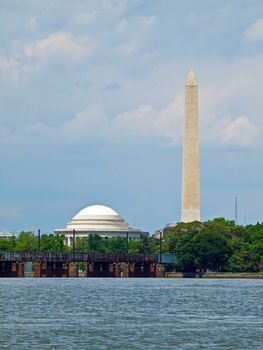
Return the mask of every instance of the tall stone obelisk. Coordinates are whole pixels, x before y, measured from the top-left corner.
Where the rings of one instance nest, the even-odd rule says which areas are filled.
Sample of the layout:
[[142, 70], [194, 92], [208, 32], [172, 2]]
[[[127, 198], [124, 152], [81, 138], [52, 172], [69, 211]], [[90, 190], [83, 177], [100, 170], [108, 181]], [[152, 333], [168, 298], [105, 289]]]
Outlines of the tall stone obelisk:
[[184, 129], [183, 152], [183, 163], [182, 186], [182, 198], [181, 221], [184, 222], [200, 221], [200, 185], [199, 162], [199, 128], [198, 95], [198, 84], [192, 68], [189, 72], [185, 87], [185, 106]]

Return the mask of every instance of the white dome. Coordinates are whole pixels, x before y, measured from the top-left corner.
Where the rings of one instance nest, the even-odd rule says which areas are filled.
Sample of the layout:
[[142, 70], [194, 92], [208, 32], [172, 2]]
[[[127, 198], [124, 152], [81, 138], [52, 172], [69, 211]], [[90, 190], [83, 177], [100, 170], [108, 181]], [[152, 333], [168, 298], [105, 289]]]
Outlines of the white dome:
[[[80, 237], [90, 236], [90, 234], [97, 233], [103, 237], [119, 237], [126, 238], [129, 232], [129, 239], [133, 239], [140, 240], [142, 234], [150, 235], [149, 234], [140, 230], [129, 227], [128, 223], [114, 210], [112, 208], [102, 205], [92, 205], [83, 209], [77, 213], [67, 225], [66, 229], [56, 229], [54, 233], [62, 234], [72, 238], [73, 231], [74, 229], [76, 234]], [[73, 244], [68, 242], [67, 244], [69, 245]]]
[[97, 232], [114, 231], [125, 232], [132, 231], [132, 230], [119, 214], [114, 210], [109, 207], [102, 205], [93, 205], [85, 208], [75, 215], [71, 221], [67, 225], [67, 229], [70, 230], [84, 231]]
[[116, 211], [109, 207], [102, 205], [91, 205], [81, 210], [74, 218], [76, 218], [80, 216], [119, 216], [119, 215]]

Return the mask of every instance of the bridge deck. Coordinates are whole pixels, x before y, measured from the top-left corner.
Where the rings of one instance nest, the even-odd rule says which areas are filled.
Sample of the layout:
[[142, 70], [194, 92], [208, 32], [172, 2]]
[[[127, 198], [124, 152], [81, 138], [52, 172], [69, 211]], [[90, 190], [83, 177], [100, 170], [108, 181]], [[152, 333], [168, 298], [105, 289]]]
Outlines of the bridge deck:
[[158, 254], [126, 254], [104, 253], [51, 253], [43, 252], [39, 253], [35, 252], [22, 252], [18, 253], [12, 252], [0, 252], [0, 261], [19, 262], [32, 262], [36, 261], [57, 262], [85, 262], [89, 263], [96, 262], [120, 263], [118, 262], [141, 263], [158, 263]]

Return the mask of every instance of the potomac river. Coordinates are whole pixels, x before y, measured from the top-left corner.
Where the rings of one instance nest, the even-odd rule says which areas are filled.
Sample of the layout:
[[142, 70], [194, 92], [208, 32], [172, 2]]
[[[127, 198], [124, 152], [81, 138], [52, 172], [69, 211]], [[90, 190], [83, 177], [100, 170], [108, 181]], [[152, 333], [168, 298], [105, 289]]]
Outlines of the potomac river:
[[111, 349], [121, 350], [132, 349], [245, 349], [263, 349], [263, 280], [230, 279], [226, 280], [192, 279], [87, 279], [31, 279], [9, 279], [1, 278], [0, 283], [0, 349], [23, 350], [34, 349], [72, 349], [76, 350]]

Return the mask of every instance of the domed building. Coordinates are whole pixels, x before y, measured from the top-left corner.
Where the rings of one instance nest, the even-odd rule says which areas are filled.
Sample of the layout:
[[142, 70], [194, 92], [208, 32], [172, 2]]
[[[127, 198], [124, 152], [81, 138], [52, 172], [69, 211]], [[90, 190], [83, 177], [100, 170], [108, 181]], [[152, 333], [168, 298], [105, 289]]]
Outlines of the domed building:
[[127, 236], [129, 240], [140, 240], [142, 236], [149, 236], [149, 232], [144, 232], [138, 229], [131, 228], [117, 212], [109, 207], [102, 205], [93, 205], [85, 208], [75, 215], [71, 221], [67, 225], [66, 229], [56, 229], [54, 232], [58, 234], [65, 235], [66, 244], [71, 247], [73, 243], [73, 230], [75, 230], [75, 236], [80, 238], [89, 236], [91, 234], [98, 234], [104, 238], [109, 238], [118, 237], [127, 238]]

